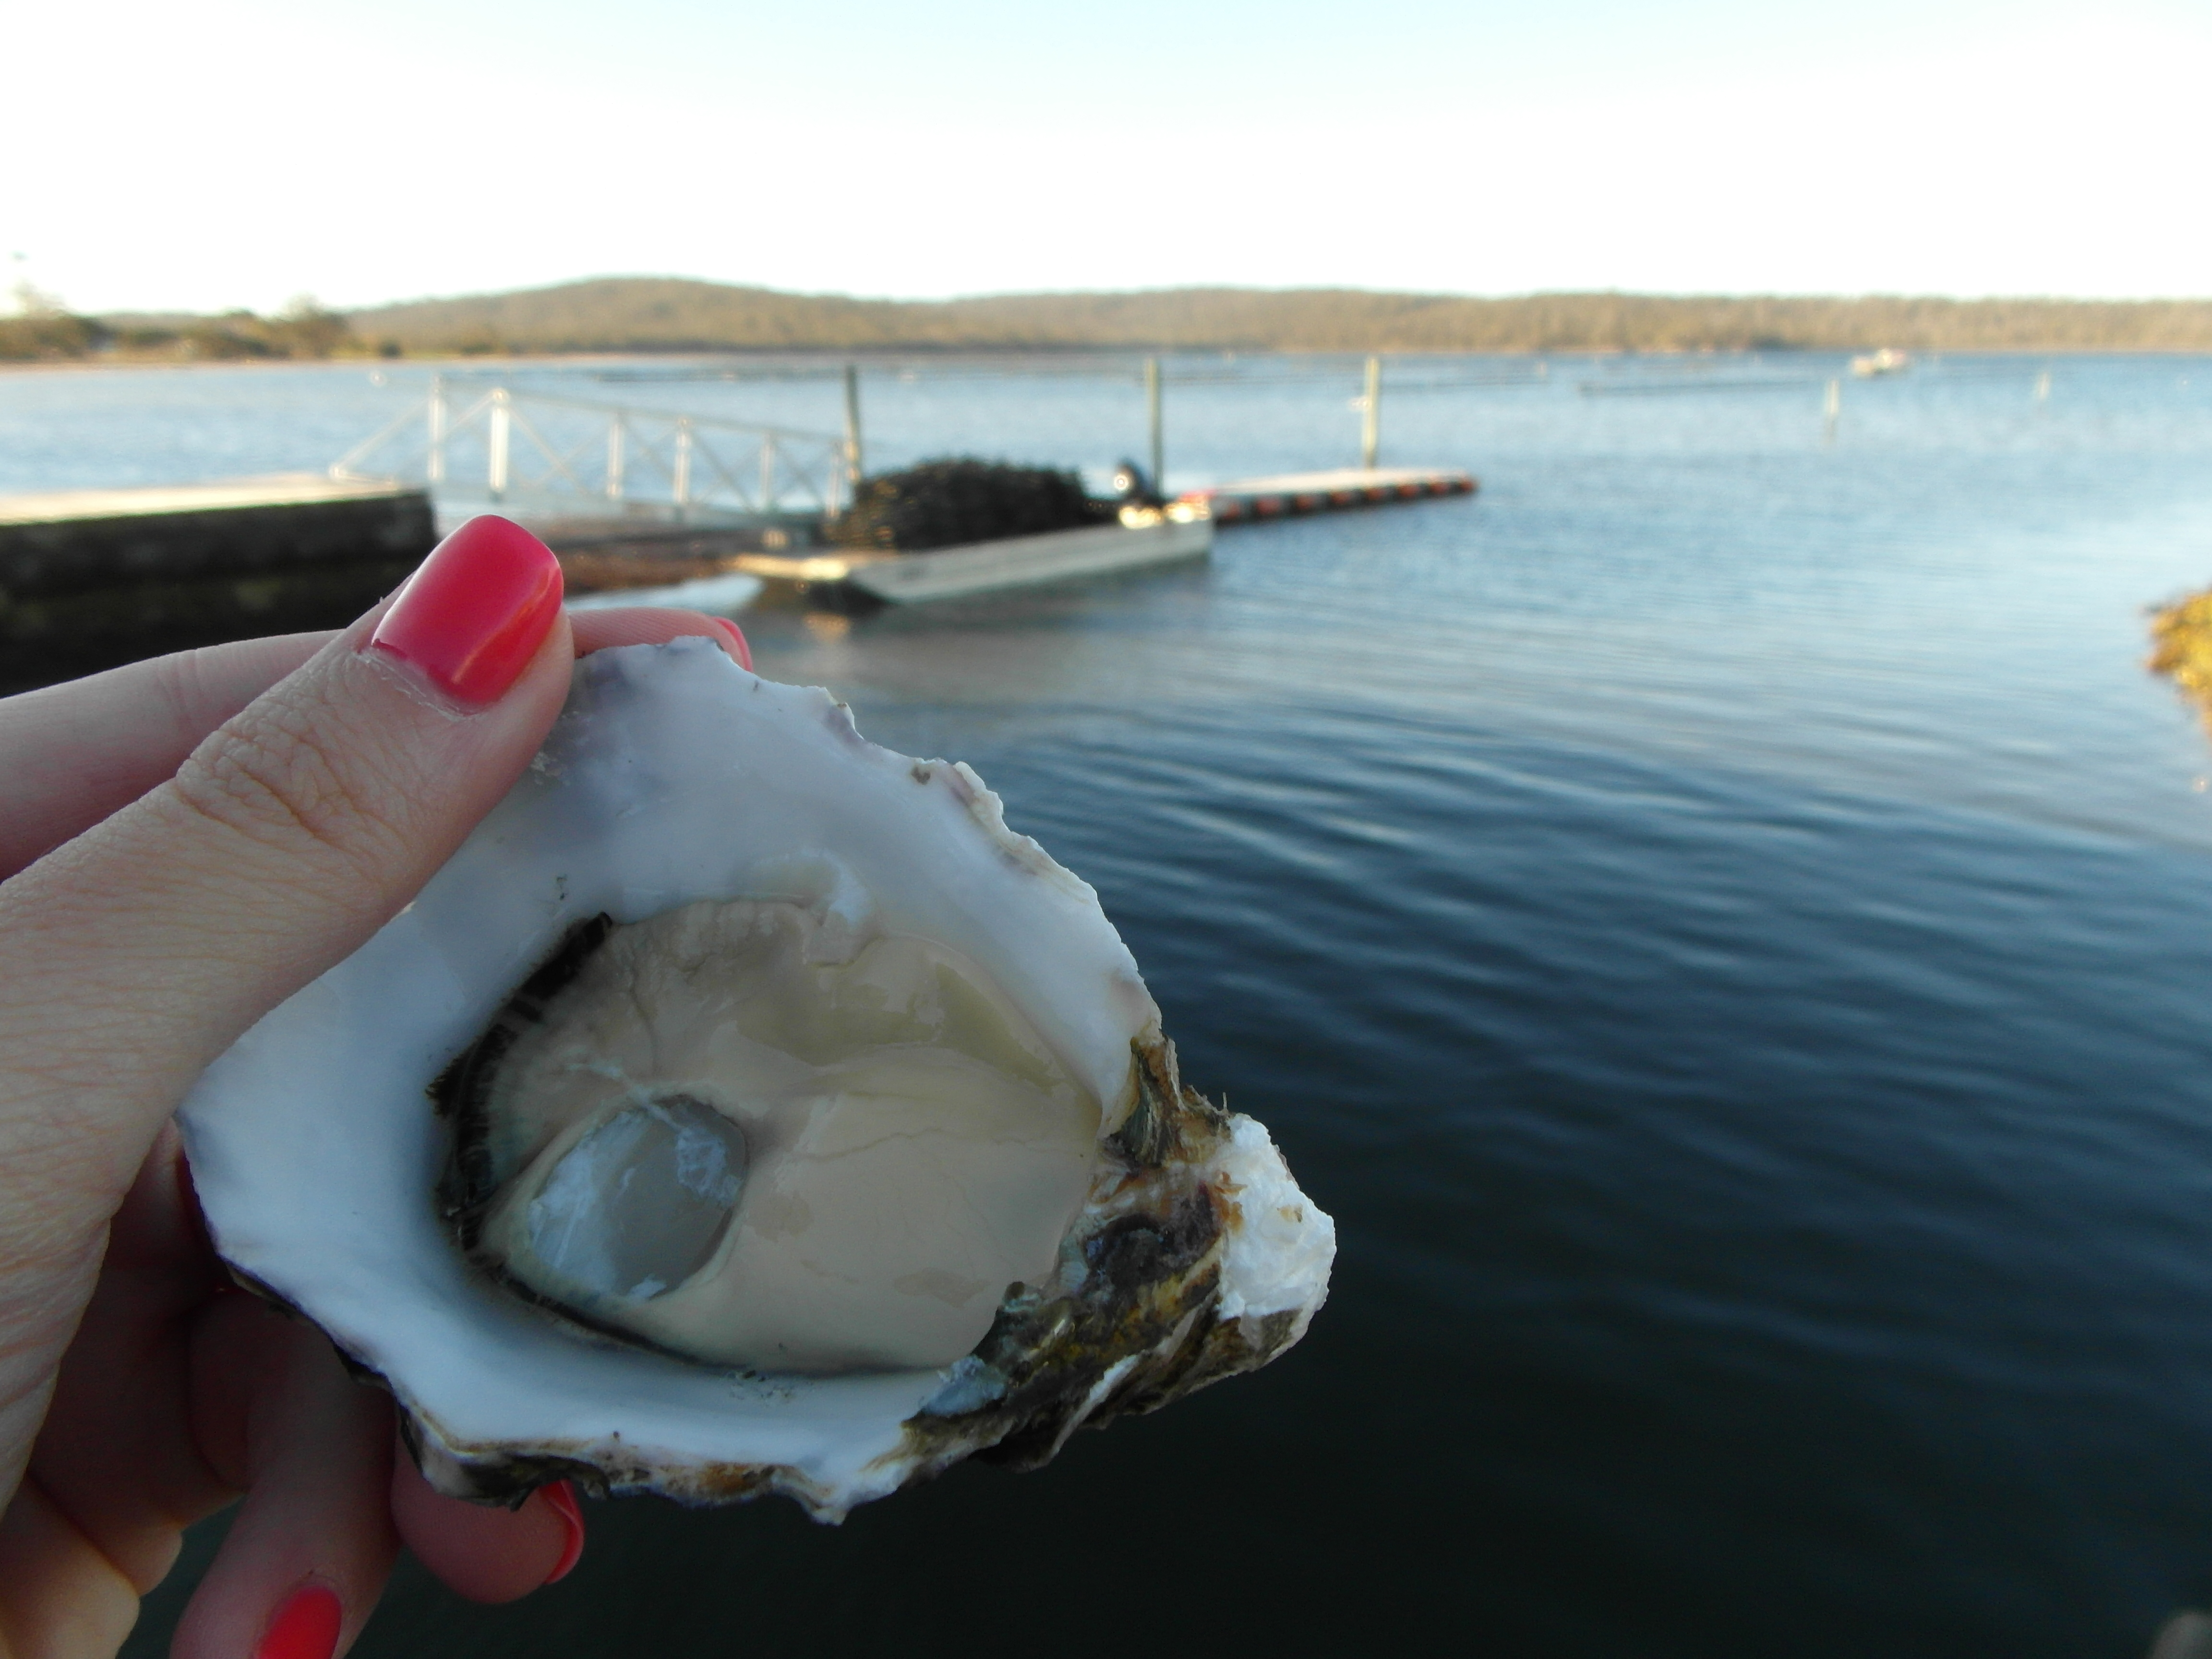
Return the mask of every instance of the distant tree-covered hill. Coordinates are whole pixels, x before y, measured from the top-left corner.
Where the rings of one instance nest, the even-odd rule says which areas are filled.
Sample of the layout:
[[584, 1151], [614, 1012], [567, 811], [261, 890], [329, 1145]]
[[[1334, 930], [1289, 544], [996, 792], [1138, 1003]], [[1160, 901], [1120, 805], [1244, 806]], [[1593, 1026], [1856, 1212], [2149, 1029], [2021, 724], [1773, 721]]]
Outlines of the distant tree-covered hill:
[[1346, 289], [1275, 290], [1227, 289], [1012, 295], [935, 301], [871, 301], [672, 278], [617, 277], [492, 295], [424, 300], [336, 314], [304, 298], [276, 314], [81, 316], [45, 302], [0, 318], [0, 362], [98, 357], [183, 361], [340, 356], [804, 349], [855, 351], [1121, 349], [1341, 351], [1692, 351], [1703, 349], [2212, 350], [2212, 301], [1675, 296], [1579, 292], [1492, 299]]
[[1943, 350], [2212, 349], [2212, 301], [1660, 296], [1606, 293], [1551, 294], [1500, 299], [1336, 289], [1192, 289], [1135, 292], [1012, 295], [938, 301], [861, 300], [670, 278], [605, 278], [510, 293], [420, 301], [350, 313], [353, 336], [366, 347], [409, 352], [558, 352], [805, 349], [976, 349], [1105, 348], [1346, 351], [1492, 351], [1899, 348]]
[[164, 361], [223, 361], [327, 357], [356, 349], [346, 319], [304, 298], [273, 316], [264, 317], [241, 309], [209, 317], [185, 313], [121, 313], [97, 318], [75, 314], [53, 303], [25, 304], [15, 316], [0, 316], [0, 362], [67, 361], [98, 357]]

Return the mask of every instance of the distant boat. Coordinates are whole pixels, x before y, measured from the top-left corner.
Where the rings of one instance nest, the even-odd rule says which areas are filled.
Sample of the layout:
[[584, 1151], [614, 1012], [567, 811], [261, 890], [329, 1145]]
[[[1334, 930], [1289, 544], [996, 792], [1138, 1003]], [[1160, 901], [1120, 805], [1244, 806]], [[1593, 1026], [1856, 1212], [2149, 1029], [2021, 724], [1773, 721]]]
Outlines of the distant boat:
[[1873, 353], [1856, 356], [1850, 362], [1850, 370], [1854, 376], [1860, 378], [1874, 378], [1899, 374], [1909, 368], [1912, 360], [1907, 353], [1885, 347]]

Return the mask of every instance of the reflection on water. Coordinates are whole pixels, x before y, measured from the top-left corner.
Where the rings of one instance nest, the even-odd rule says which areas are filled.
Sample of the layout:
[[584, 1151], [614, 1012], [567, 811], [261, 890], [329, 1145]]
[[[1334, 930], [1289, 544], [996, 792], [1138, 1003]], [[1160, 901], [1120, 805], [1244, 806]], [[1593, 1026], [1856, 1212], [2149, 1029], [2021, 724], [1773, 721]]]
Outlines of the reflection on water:
[[[2204, 738], [2168, 688], [2143, 673], [2142, 606], [2204, 581], [2212, 559], [2212, 402], [2170, 361], [2063, 362], [2039, 414], [2032, 366], [1945, 364], [1845, 392], [1835, 447], [1823, 449], [1818, 394], [1580, 398], [1567, 373], [1539, 386], [1410, 397], [1385, 414], [1386, 459], [1472, 465], [1481, 497], [1224, 533], [1210, 568], [902, 615], [760, 619], [763, 672], [832, 685], [882, 742], [969, 761], [1006, 797], [1009, 817], [1095, 884], [1145, 967], [1194, 1082], [1265, 1116], [1343, 1235], [1336, 1294], [1304, 1346], [1267, 1372], [1074, 1444], [1039, 1474], [968, 1468], [828, 1531], [777, 1505], [696, 1516], [648, 1501], [593, 1506], [592, 1548], [570, 1581], [514, 1609], [465, 1607], [408, 1571], [358, 1651], [374, 1656], [946, 1652], [1005, 1643], [1100, 1655], [1158, 1643], [1310, 1653], [1449, 1629], [1471, 1650], [1552, 1655], [2137, 1654], [2169, 1610], [2212, 1594], [2212, 822]], [[930, 380], [875, 388], [881, 442], [1110, 464], [1139, 413], [1077, 381]], [[1342, 397], [1282, 385], [1194, 387], [1171, 402], [1171, 448], [1191, 480], [1339, 460], [1354, 433]], [[714, 395], [794, 420], [807, 386]], [[0, 380], [0, 430], [27, 395]]]

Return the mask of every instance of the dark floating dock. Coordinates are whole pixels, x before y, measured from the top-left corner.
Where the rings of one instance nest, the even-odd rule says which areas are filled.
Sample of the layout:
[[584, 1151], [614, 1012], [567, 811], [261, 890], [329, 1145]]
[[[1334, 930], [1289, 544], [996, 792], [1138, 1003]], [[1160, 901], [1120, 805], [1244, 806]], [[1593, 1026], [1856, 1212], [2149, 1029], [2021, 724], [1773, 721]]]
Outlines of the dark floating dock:
[[253, 635], [345, 625], [403, 580], [436, 540], [429, 495], [420, 489], [298, 474], [181, 486], [64, 491], [0, 497], [0, 686], [17, 690], [155, 654]]
[[1224, 525], [1476, 493], [1479, 484], [1472, 474], [1455, 469], [1391, 468], [1347, 468], [1252, 479], [1185, 493], [1179, 501], [1206, 509], [1215, 523]]

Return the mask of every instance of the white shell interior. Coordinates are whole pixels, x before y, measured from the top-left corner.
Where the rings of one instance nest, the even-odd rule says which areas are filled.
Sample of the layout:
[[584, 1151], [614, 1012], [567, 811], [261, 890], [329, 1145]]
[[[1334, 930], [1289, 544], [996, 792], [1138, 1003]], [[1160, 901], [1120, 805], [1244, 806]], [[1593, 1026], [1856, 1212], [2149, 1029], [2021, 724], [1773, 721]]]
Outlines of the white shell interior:
[[1158, 1012], [1091, 888], [1004, 826], [998, 801], [965, 767], [914, 761], [865, 742], [828, 693], [761, 681], [703, 639], [602, 652], [580, 664], [568, 707], [531, 771], [412, 904], [353, 956], [272, 1012], [208, 1070], [180, 1114], [200, 1198], [222, 1255], [309, 1315], [361, 1362], [381, 1374], [447, 1452], [518, 1450], [624, 1463], [647, 1473], [721, 1464], [781, 1464], [831, 1509], [894, 1488], [899, 1425], [946, 1380], [936, 1370], [791, 1380], [720, 1371], [587, 1340], [512, 1299], [467, 1267], [434, 1206], [445, 1139], [425, 1091], [573, 923], [603, 911], [632, 922], [700, 898], [790, 896], [850, 919], [945, 942], [991, 973], [1105, 1109], [1102, 1134], [1117, 1127], [1134, 1097], [1130, 1043], [1157, 1033]]

